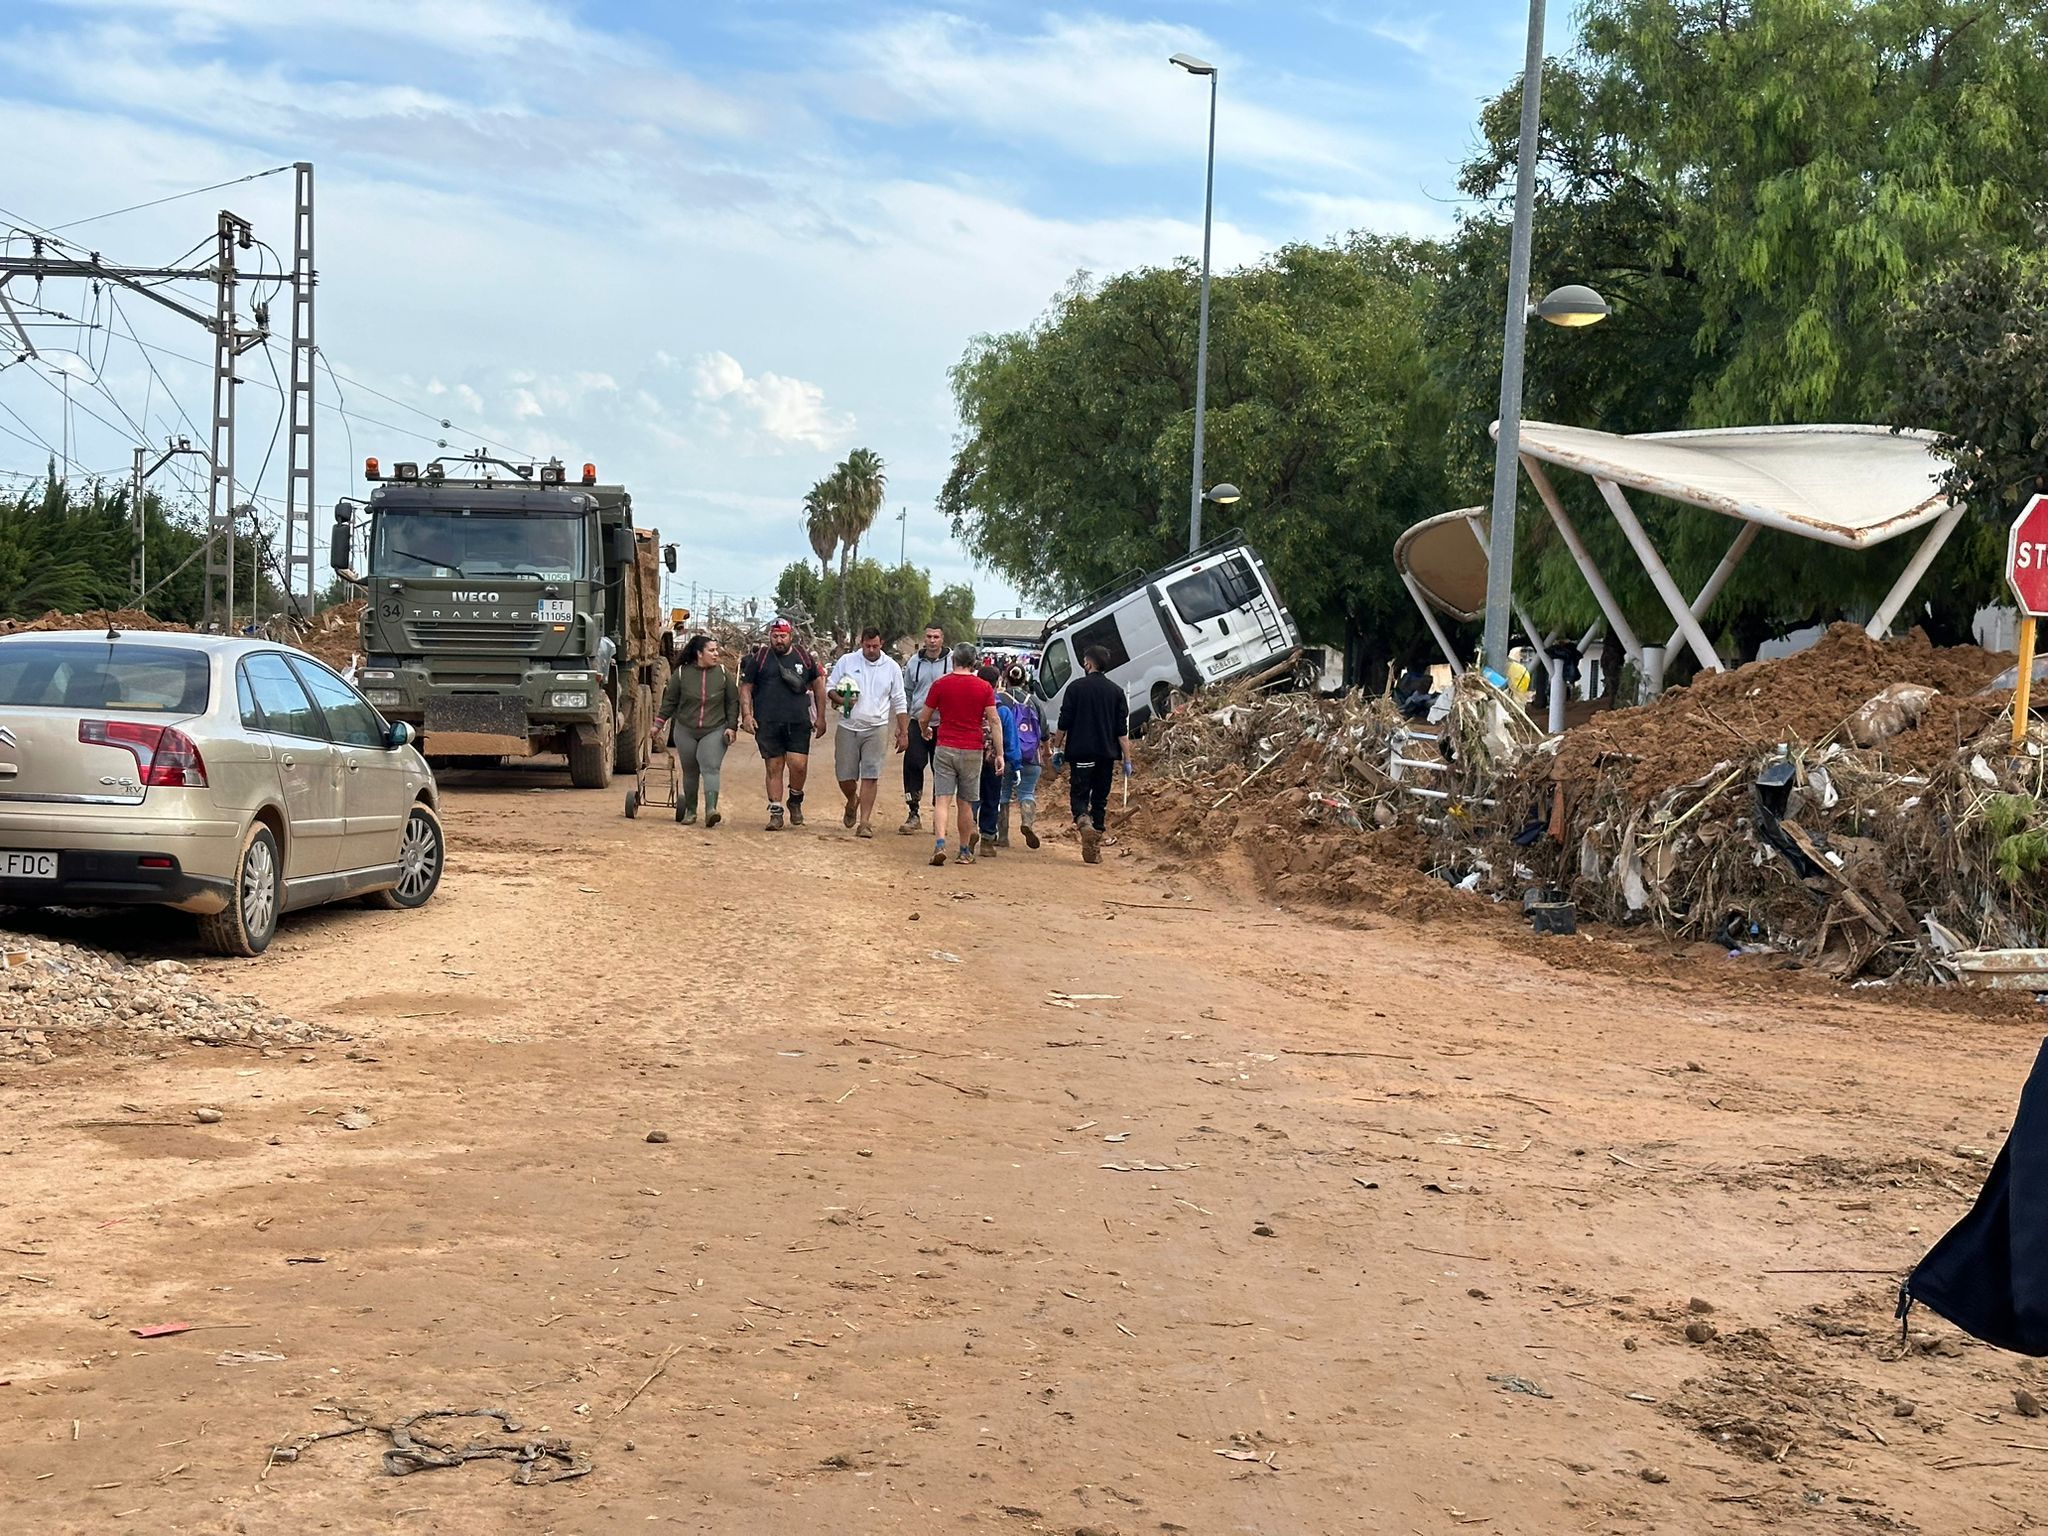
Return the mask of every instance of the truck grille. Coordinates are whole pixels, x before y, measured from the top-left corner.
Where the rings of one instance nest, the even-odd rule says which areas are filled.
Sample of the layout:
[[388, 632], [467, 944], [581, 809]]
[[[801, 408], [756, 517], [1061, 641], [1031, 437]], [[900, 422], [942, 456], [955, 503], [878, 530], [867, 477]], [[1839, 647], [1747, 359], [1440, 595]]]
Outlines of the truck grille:
[[538, 622], [496, 621], [456, 619], [433, 620], [408, 618], [404, 623], [408, 641], [421, 652], [461, 653], [481, 650], [502, 653], [531, 653], [540, 650], [545, 630]]

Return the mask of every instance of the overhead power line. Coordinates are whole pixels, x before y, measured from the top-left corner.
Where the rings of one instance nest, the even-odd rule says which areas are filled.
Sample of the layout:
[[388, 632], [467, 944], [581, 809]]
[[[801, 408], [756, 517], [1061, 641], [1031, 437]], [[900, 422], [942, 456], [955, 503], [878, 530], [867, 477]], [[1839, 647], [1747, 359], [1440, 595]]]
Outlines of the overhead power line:
[[293, 169], [292, 164], [288, 163], [206, 186], [171, 194], [155, 199], [56, 225], [42, 232], [48, 234], [159, 206], [174, 201], [257, 180]]

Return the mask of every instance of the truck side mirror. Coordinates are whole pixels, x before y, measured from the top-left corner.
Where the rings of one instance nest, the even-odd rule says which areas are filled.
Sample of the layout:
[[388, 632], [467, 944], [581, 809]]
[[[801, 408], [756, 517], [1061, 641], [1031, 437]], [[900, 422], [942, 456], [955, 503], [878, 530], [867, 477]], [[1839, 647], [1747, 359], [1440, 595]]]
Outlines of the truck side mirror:
[[663, 562], [666, 570], [670, 573], [675, 573], [678, 568], [678, 547], [674, 544], [670, 544], [664, 547], [663, 556]]
[[620, 526], [608, 529], [607, 548], [608, 564], [620, 567], [628, 567], [635, 563], [636, 541], [633, 531], [629, 528]]
[[348, 523], [338, 519], [332, 531], [330, 545], [330, 564], [335, 573], [351, 581], [356, 580], [356, 573], [351, 569], [352, 559], [352, 532]]

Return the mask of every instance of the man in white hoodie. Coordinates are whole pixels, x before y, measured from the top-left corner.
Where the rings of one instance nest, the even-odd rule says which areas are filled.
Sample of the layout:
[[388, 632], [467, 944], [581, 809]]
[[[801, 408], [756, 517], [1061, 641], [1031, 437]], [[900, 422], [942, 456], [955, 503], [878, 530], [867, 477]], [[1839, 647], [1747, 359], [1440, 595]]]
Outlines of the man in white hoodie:
[[826, 696], [839, 713], [835, 737], [835, 769], [846, 802], [842, 822], [861, 838], [872, 838], [872, 815], [892, 727], [895, 749], [901, 753], [907, 744], [909, 711], [902, 668], [884, 652], [881, 631], [872, 625], [864, 630], [860, 649], [846, 653], [835, 662], [827, 679]]

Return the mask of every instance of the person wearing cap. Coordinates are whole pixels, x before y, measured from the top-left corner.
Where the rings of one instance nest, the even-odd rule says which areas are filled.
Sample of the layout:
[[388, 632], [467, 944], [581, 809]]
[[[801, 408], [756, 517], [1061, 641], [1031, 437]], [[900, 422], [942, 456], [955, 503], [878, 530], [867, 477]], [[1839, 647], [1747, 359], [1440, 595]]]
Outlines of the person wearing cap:
[[777, 617], [770, 626], [768, 643], [749, 654], [742, 664], [739, 694], [742, 729], [753, 733], [765, 764], [769, 831], [781, 830], [785, 822], [784, 787], [788, 789], [787, 818], [791, 826], [803, 825], [802, 807], [811, 739], [825, 735], [827, 714], [823, 672], [809, 652], [796, 643], [794, 627], [787, 618]]
[[884, 651], [882, 631], [870, 625], [863, 630], [860, 648], [846, 653], [834, 663], [827, 681], [827, 695], [841, 710], [834, 734], [835, 767], [839, 785], [846, 800], [842, 822], [860, 838], [873, 838], [872, 816], [890, 736], [899, 752], [907, 748], [909, 709], [902, 670]]

